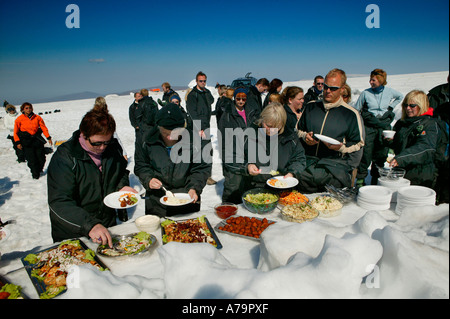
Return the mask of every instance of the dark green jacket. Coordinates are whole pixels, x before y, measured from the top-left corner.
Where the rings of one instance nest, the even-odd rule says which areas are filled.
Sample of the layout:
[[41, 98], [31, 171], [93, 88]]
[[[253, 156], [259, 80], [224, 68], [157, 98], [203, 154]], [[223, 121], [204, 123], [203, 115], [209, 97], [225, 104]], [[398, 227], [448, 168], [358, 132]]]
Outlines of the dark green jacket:
[[65, 239], [86, 236], [95, 224], [101, 224], [107, 228], [116, 224], [116, 211], [104, 205], [103, 200], [108, 194], [118, 191], [125, 186], [129, 186], [129, 173], [127, 169], [127, 163], [122, 154], [122, 149], [115, 138], [102, 155], [102, 171], [99, 170], [88, 154], [79, 143], [80, 131], [75, 131], [71, 139], [59, 146], [52, 158], [47, 171], [48, 201], [52, 231], [53, 241], [60, 241]]
[[159, 203], [160, 199], [165, 193], [162, 189], [156, 190], [149, 188], [149, 183], [152, 178], [160, 180], [165, 188], [175, 193], [187, 193], [191, 188], [196, 191], [198, 196], [200, 196], [208, 178], [211, 174], [212, 165], [205, 162], [201, 156], [201, 147], [196, 146], [191, 143], [189, 138], [182, 138], [172, 149], [169, 156], [169, 152], [160, 136], [159, 128], [155, 127], [150, 133], [147, 139], [140, 145], [136, 145], [135, 158], [135, 166], [134, 171], [147, 191], [145, 195], [151, 198], [146, 201], [146, 214], [156, 214], [162, 216], [166, 216], [167, 212], [167, 207]]
[[397, 122], [394, 127], [396, 133], [391, 146], [394, 151], [396, 160], [399, 168], [404, 168], [406, 172], [405, 178], [409, 179], [413, 185], [432, 186], [428, 183], [433, 182], [435, 169], [434, 159], [439, 131], [436, 121], [430, 115], [422, 115], [422, 116], [404, 119]]

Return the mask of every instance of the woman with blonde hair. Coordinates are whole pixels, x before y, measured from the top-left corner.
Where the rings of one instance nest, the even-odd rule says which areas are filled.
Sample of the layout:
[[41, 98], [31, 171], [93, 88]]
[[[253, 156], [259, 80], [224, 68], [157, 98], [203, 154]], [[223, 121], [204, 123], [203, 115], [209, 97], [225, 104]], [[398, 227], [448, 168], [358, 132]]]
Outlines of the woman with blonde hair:
[[390, 162], [390, 166], [404, 168], [406, 172], [405, 178], [410, 180], [412, 185], [420, 185], [428, 187], [432, 187], [434, 182], [435, 170], [434, 160], [439, 133], [439, 129], [436, 121], [433, 117], [433, 109], [429, 108], [429, 104], [427, 96], [423, 91], [413, 90], [406, 95], [402, 103], [402, 118], [394, 125], [395, 134], [393, 140], [387, 140], [389, 145], [394, 151], [395, 155], [394, 159]]
[[[249, 140], [247, 150], [247, 159], [246, 157], [248, 175], [246, 184], [249, 189], [259, 187], [265, 187], [267, 180], [272, 177], [271, 172], [277, 171], [277, 175], [281, 175], [285, 177], [293, 177], [298, 178], [299, 174], [306, 168], [306, 158], [304, 149], [296, 133], [286, 129], [287, 115], [285, 109], [281, 103], [273, 102], [264, 108], [254, 126], [253, 127], [256, 131], [256, 140]], [[261, 154], [268, 154], [270, 159], [268, 163], [263, 161], [259, 155]], [[272, 143], [278, 143], [274, 149]], [[273, 150], [277, 150], [276, 154], [272, 154]], [[255, 143], [252, 149], [251, 143]], [[253, 149], [255, 154], [251, 154]]]

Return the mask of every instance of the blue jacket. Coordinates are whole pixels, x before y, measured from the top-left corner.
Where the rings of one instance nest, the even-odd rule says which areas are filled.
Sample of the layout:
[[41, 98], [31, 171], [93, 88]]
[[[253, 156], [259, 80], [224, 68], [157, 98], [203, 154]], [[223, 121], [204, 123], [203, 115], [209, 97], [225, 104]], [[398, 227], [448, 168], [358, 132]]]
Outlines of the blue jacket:
[[381, 86], [375, 90], [371, 88], [364, 90], [358, 99], [354, 107], [361, 112], [362, 107], [366, 104], [369, 112], [376, 116], [382, 116], [388, 109], [390, 106], [393, 110], [396, 105], [400, 103], [404, 96], [399, 92], [393, 89], [388, 87]]

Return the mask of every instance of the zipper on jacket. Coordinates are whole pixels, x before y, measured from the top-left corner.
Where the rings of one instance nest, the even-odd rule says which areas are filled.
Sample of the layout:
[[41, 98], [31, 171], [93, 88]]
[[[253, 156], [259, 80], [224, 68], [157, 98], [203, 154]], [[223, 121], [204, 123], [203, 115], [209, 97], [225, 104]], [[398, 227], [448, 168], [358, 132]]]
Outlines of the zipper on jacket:
[[[323, 133], [323, 129], [328, 115], [329, 113], [329, 109], [328, 111], [327, 109], [326, 114], [324, 118], [320, 132], [321, 135]], [[317, 144], [316, 152], [316, 156], [317, 158], [318, 154], [320, 143]]]

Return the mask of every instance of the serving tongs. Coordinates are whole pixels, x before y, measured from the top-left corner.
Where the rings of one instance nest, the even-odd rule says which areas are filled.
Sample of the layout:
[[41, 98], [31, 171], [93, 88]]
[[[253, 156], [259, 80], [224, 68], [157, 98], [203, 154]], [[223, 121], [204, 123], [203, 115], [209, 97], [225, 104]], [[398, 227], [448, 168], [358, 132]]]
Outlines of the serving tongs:
[[346, 203], [350, 202], [355, 200], [358, 191], [356, 187], [345, 187], [341, 189], [335, 187], [335, 186], [327, 184], [325, 187], [329, 193], [333, 195], [343, 202]]

